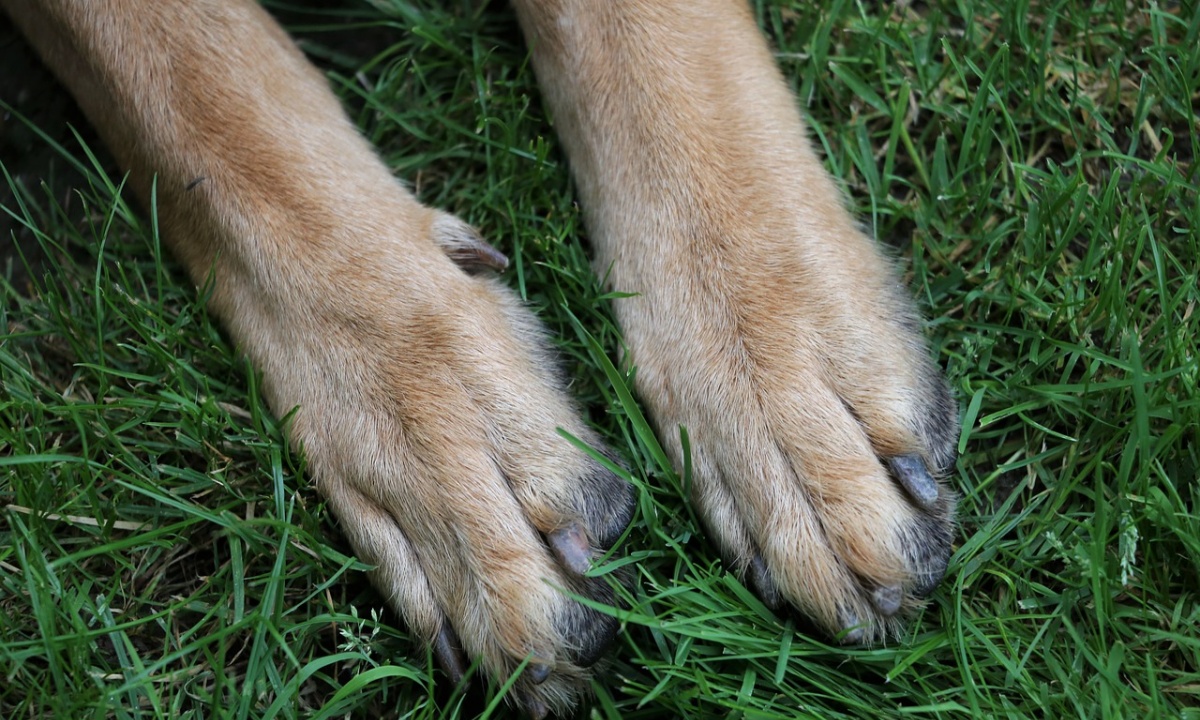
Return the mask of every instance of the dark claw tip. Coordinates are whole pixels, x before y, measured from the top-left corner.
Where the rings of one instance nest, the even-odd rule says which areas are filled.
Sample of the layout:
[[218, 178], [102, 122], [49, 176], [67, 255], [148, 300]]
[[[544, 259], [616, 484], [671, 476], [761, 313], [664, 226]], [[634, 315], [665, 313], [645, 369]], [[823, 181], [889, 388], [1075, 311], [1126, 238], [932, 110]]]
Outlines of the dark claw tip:
[[577, 523], [573, 523], [550, 533], [547, 537], [547, 541], [553, 553], [562, 565], [577, 575], [584, 575], [591, 566], [591, 553], [587, 538], [581, 526]]
[[525, 673], [532, 684], [539, 685], [546, 681], [549, 677], [551, 672], [550, 666], [541, 663], [531, 662], [526, 667]]
[[443, 622], [441, 629], [432, 644], [432, 651], [439, 665], [451, 680], [454, 685], [460, 684], [465, 676], [466, 671], [461, 652], [459, 641], [447, 622]]
[[762, 602], [769, 608], [776, 611], [783, 605], [783, 599], [763, 559], [756, 554], [751, 561], [749, 569], [750, 578]]
[[884, 586], [875, 589], [872, 595], [872, 600], [874, 605], [879, 612], [886, 617], [894, 616], [900, 609], [903, 597], [903, 590], [898, 586]]
[[929, 472], [922, 458], [917, 455], [903, 455], [891, 458], [887, 462], [892, 474], [905, 489], [913, 500], [923, 508], [930, 508], [937, 502], [939, 490], [937, 483]]
[[486, 269], [501, 271], [508, 267], [509, 261], [504, 254], [485, 241], [476, 230], [459, 219], [446, 213], [438, 212], [433, 223], [433, 240], [454, 263], [471, 275]]
[[481, 241], [482, 244], [456, 248], [447, 252], [450, 258], [461, 268], [469, 273], [476, 273], [481, 270], [488, 269], [498, 271], [504, 271], [510, 262], [505, 255], [491, 246]]
[[844, 645], [854, 645], [859, 644], [864, 640], [866, 633], [866, 629], [862, 625], [856, 614], [849, 612], [845, 612], [842, 618], [842, 626], [844, 630], [840, 637], [839, 642]]
[[521, 703], [527, 715], [533, 720], [544, 720], [549, 714], [549, 708], [543, 701], [527, 694], [522, 700]]

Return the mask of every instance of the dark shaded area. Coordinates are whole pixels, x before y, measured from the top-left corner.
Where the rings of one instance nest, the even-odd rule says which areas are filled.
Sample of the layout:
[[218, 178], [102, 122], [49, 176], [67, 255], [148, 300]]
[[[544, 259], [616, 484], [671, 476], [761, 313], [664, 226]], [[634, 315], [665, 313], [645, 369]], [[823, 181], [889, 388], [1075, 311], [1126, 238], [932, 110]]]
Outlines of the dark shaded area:
[[[99, 148], [97, 138], [71, 97], [46, 68], [6, 15], [0, 13], [0, 108], [0, 160], [13, 182], [31, 189], [45, 182], [52, 194], [66, 207], [70, 207], [70, 188], [79, 184], [83, 179], [56, 151], [17, 115], [23, 116], [44, 132], [55, 142], [75, 148], [72, 128], [76, 129], [90, 146]], [[7, 212], [0, 210], [0, 276], [7, 277], [18, 290], [27, 292], [31, 275], [36, 277], [42, 266], [42, 250], [31, 232], [24, 228]], [[11, 208], [14, 203], [13, 189], [8, 182], [0, 180], [0, 208]]]

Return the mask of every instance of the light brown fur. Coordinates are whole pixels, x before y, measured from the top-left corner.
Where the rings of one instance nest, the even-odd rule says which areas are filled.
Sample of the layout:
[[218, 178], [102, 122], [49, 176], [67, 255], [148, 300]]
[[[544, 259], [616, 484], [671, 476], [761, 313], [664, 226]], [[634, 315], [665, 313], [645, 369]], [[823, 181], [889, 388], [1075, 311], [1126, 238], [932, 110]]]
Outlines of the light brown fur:
[[[264, 376], [267, 397], [280, 414], [297, 408], [289, 435], [307, 454], [311, 473], [382, 592], [455, 673], [455, 639], [495, 677], [505, 678], [524, 658], [551, 673], [522, 679], [517, 694], [533, 715], [572, 706], [595, 653], [611, 635], [613, 623], [564, 597], [559, 587], [609, 600], [604, 583], [585, 579], [572, 551], [607, 546], [628, 520], [631, 497], [621, 482], [557, 435], [557, 426], [599, 446], [555, 376], [536, 322], [501, 283], [471, 270], [504, 262], [459, 220], [421, 205], [390, 174], [351, 125], [321, 77], [263, 10], [247, 0], [108, 2], [0, 0], [76, 97], [146, 200], [154, 183], [164, 236], [198, 285], [212, 279], [211, 307]], [[941, 576], [949, 546], [952, 493], [918, 497], [951, 462], [956, 413], [924, 347], [908, 302], [876, 246], [858, 230], [806, 139], [799, 113], [743, 0], [518, 0], [515, 5], [572, 164], [600, 267], [618, 290], [636, 294], [615, 302], [641, 392], [677, 465], [683, 462], [677, 427], [686, 425], [692, 441], [693, 499], [732, 564], [768, 601], [792, 603], [832, 633], [851, 629], [850, 639], [874, 639]]]

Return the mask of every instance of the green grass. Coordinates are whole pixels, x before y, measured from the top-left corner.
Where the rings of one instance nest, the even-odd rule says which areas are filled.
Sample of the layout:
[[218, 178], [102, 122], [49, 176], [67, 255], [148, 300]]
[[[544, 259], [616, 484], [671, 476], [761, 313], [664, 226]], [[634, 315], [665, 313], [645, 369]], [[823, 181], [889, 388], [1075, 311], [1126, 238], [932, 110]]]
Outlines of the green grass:
[[[1200, 290], [1200, 171], [1200, 8], [1194, 0], [1158, 2], [947, 0], [929, 3], [761, 2], [757, 8], [833, 172], [843, 179], [859, 216], [899, 257], [928, 317], [931, 342], [961, 401], [964, 419], [955, 484], [963, 494], [960, 534], [947, 579], [903, 639], [871, 650], [834, 647], [758, 604], [723, 568], [621, 384], [602, 367], [621, 342], [601, 288], [588, 269], [586, 239], [565, 166], [507, 7], [460, 2], [383, 0], [339, 15], [394, 30], [379, 54], [326, 49], [325, 16], [303, 15], [296, 26], [391, 167], [431, 203], [463, 215], [516, 260], [507, 277], [557, 335], [575, 391], [643, 486], [639, 513], [621, 552], [636, 562], [635, 604], [585, 717], [1200, 718]], [[30, 286], [0, 286], [0, 712], [4, 718], [440, 718], [507, 715], [503, 705], [451, 695], [368, 584], [255, 389], [255, 382], [159, 244], [153, 218], [132, 211], [118, 175], [69, 138], [64, 145], [86, 176], [73, 190], [4, 172], [16, 198], [4, 208], [46, 251]]]

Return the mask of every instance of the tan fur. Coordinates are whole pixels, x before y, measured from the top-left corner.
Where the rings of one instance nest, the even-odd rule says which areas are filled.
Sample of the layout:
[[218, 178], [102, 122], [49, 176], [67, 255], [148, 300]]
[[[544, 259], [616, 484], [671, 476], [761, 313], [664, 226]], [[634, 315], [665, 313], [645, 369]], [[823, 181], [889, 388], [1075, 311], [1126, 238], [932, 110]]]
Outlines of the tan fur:
[[[593, 545], [603, 544], [591, 511], [623, 525], [621, 492], [585, 487], [593, 463], [560, 438], [557, 426], [597, 444], [553, 376], [536, 323], [502, 284], [463, 272], [448, 256], [503, 263], [459, 220], [420, 205], [388, 172], [350, 124], [324, 81], [271, 19], [248, 0], [172, 0], [159, 3], [1, 0], [71, 90], [146, 199], [154, 181], [164, 235], [197, 284], [214, 279], [211, 307], [264, 376], [268, 398], [280, 414], [298, 407], [290, 432], [360, 557], [377, 566], [373, 580], [419, 635], [434, 643], [449, 622], [469, 653], [501, 680], [525, 657], [554, 668], [549, 681], [520, 683], [519, 693], [533, 714], [570, 707], [585, 677], [560, 618], [573, 612], [557, 587], [593, 592], [542, 539], [582, 521]], [[904, 495], [883, 460], [915, 455], [936, 474], [950, 461], [955, 417], [888, 265], [845, 212], [837, 189], [808, 145], [798, 111], [743, 0], [518, 0], [515, 4], [575, 174], [600, 267], [618, 290], [637, 294], [615, 302], [642, 397], [656, 418], [665, 445], [682, 466], [678, 425], [692, 437], [693, 499], [738, 572], [751, 575], [763, 596], [791, 602], [832, 632], [860, 626], [854, 637], [876, 637], [892, 618], [871, 592], [896, 587], [907, 607], [944, 565], [953, 500], [947, 491], [925, 509]]]
[[810, 149], [798, 114], [744, 3], [721, 0], [595, 3], [581, 0], [516, 3], [530, 35], [535, 64], [572, 161], [597, 257], [618, 290], [637, 294], [615, 302], [642, 396], [650, 406], [677, 463], [683, 464], [676, 426], [687, 426], [693, 447], [694, 497], [726, 550], [743, 570], [761, 552], [780, 592], [827, 627], [838, 628], [876, 615], [857, 586], [905, 583], [911, 570], [903, 546], [916, 511], [877, 458], [915, 452], [935, 467], [943, 463], [913, 417], [926, 410], [928, 358], [885, 261], [844, 212], [839, 193]]

